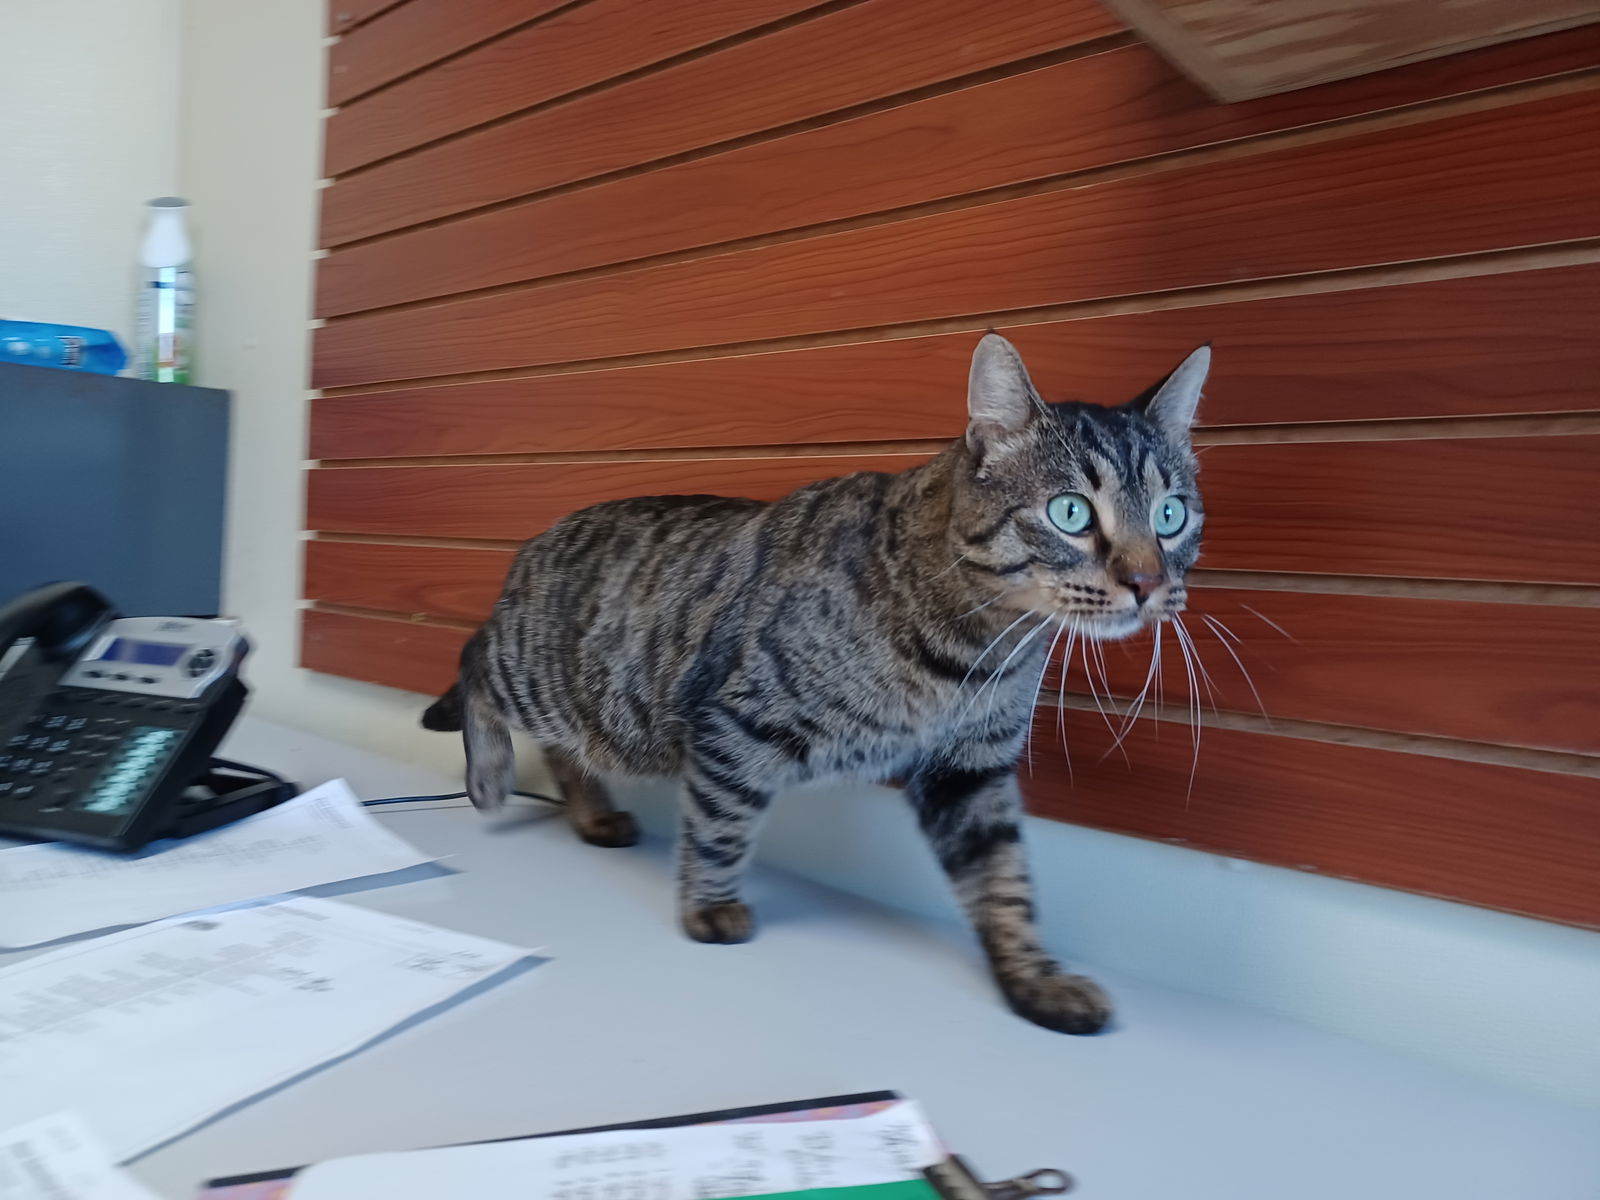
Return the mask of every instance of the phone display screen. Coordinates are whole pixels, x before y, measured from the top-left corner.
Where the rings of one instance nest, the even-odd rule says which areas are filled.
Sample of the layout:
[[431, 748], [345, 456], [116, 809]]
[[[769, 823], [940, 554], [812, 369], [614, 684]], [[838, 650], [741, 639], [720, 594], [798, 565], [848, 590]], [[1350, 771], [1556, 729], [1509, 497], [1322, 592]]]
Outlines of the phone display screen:
[[100, 661], [106, 661], [158, 666], [171, 666], [176, 664], [188, 649], [185, 645], [143, 641], [119, 637], [114, 639], [100, 657]]

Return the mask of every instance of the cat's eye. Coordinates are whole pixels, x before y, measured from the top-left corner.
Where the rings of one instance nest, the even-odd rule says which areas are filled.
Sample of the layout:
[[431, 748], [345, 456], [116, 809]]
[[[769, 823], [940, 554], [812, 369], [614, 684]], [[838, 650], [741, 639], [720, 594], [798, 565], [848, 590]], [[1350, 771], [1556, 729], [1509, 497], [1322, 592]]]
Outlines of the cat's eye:
[[1158, 503], [1154, 510], [1152, 521], [1154, 530], [1159, 536], [1166, 537], [1174, 536], [1184, 528], [1188, 519], [1188, 510], [1183, 500], [1176, 496], [1169, 496]]
[[1051, 522], [1062, 531], [1069, 534], [1080, 534], [1085, 532], [1093, 525], [1094, 513], [1090, 501], [1083, 495], [1076, 493], [1064, 493], [1053, 498], [1047, 503], [1046, 514]]

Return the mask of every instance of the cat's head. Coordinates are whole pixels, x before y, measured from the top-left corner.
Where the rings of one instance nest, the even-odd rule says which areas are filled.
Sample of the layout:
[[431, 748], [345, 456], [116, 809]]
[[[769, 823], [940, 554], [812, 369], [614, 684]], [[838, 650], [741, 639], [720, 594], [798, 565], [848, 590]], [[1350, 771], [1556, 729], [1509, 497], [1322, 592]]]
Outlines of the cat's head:
[[991, 332], [978, 344], [971, 366], [963, 463], [952, 508], [952, 532], [980, 589], [997, 593], [1004, 607], [1070, 616], [1083, 632], [1094, 638], [1121, 638], [1184, 608], [1187, 575], [1199, 552], [1203, 515], [1190, 430], [1210, 363], [1209, 345], [1195, 350], [1168, 376], [1133, 401], [1117, 407], [1042, 401], [1014, 347], [1002, 336]]

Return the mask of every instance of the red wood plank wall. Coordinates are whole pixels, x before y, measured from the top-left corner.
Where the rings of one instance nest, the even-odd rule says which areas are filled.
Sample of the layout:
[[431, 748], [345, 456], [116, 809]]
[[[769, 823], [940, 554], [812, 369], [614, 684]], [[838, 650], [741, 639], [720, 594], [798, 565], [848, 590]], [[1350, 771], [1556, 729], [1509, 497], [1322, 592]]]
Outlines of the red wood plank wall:
[[[1089, 679], [1082, 655], [1047, 679], [1027, 791], [1038, 814], [1557, 919], [1600, 926], [1600, 375], [1600, 27], [1591, 26], [1243, 104], [1214, 105], [1088, 0], [352, 0], [330, 6], [329, 103], [314, 372], [303, 663], [314, 669], [426, 693], [446, 686], [464, 634], [490, 607], [514, 545], [577, 506], [614, 496], [695, 489], [770, 498], [825, 474], [912, 465], [961, 430], [965, 363], [977, 330], [1006, 329], [1049, 394], [1116, 402], [1204, 337], [1217, 340], [1217, 371], [1201, 417], [1209, 540], [1188, 625], [1202, 663], [1199, 759], [1193, 753], [1189, 682], [1171, 636], [1154, 671], [1149, 640], [1108, 648]], [[1146, 678], [1160, 684], [1107, 755]]]

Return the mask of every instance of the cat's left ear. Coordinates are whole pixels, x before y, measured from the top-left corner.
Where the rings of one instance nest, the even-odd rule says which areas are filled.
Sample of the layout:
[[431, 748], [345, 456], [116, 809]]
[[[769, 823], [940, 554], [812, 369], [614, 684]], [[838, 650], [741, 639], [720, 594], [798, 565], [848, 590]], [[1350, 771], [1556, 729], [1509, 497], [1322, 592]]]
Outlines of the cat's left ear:
[[1211, 364], [1211, 344], [1209, 340], [1195, 350], [1163, 381], [1131, 403], [1175, 441], [1187, 441]]
[[974, 352], [969, 375], [967, 444], [970, 450], [981, 458], [989, 445], [1002, 443], [1029, 426], [1041, 402], [1018, 351], [1007, 339], [992, 331], [982, 338]]

